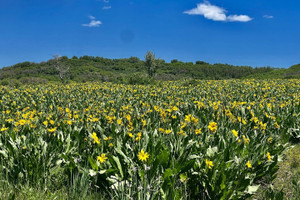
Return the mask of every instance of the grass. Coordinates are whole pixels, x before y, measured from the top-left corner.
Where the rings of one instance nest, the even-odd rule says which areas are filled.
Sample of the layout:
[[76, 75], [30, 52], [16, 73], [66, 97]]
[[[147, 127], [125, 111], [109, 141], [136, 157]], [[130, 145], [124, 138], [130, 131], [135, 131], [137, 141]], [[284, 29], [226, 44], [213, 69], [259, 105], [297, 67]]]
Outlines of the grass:
[[82, 200], [80, 199], [88, 200], [92, 200], [96, 199], [101, 200], [108, 199], [103, 196], [101, 192], [97, 193], [95, 192], [82, 196], [81, 194], [77, 193], [76, 192], [76, 196], [70, 191], [66, 188], [59, 189], [55, 191], [46, 191], [36, 188], [29, 187], [27, 186], [23, 186], [18, 189], [15, 188], [11, 186], [0, 186], [0, 199], [3, 200], [38, 200], [42, 199], [47, 200]]
[[261, 187], [257, 194], [251, 198], [254, 200], [269, 199], [280, 200], [284, 199], [291, 200], [300, 200], [300, 144], [293, 144], [289, 149], [283, 156], [282, 162], [279, 162], [279, 169], [276, 178], [272, 181], [271, 188], [267, 189], [267, 186]]
[[278, 172], [277, 178], [274, 181], [274, 185], [275, 189], [283, 191], [287, 199], [300, 199], [300, 144], [298, 144], [294, 146], [286, 153], [285, 158], [280, 164], [280, 168]]

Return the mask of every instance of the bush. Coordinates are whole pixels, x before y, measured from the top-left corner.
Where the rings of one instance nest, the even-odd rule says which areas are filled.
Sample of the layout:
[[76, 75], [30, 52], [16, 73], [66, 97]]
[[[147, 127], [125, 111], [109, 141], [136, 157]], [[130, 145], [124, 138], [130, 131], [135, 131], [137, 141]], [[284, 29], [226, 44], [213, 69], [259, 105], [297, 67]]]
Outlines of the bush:
[[2, 80], [0, 84], [0, 85], [7, 86], [18, 87], [22, 85], [22, 84], [19, 80], [15, 79], [4, 79], [6, 80]]
[[123, 79], [123, 82], [127, 84], [134, 85], [140, 85], [153, 84], [155, 81], [155, 79], [151, 77], [145, 75], [134, 73], [134, 74], [127, 76]]
[[18, 80], [23, 84], [46, 84], [48, 81], [49, 80], [37, 77], [23, 77], [20, 79]]

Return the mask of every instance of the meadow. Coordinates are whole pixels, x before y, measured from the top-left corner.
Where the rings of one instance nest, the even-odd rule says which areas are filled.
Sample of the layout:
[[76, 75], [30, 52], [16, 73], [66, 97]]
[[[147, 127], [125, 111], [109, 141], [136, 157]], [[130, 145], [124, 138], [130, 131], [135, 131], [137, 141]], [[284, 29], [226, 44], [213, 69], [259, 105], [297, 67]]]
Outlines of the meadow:
[[276, 177], [280, 163], [285, 163], [283, 154], [290, 146], [291, 142], [295, 142], [299, 139], [300, 117], [300, 94], [299, 90], [300, 80], [277, 80], [168, 81], [149, 85], [130, 85], [107, 83], [71, 83], [66, 85], [55, 83], [43, 85], [25, 85], [18, 87], [0, 86], [0, 185], [0, 198], [17, 198], [21, 187], [31, 188], [51, 194], [62, 189], [69, 199], [86, 199], [90, 198], [107, 199], [244, 199], [252, 197], [261, 188], [267, 191], [265, 195], [273, 195], [272, 182]]

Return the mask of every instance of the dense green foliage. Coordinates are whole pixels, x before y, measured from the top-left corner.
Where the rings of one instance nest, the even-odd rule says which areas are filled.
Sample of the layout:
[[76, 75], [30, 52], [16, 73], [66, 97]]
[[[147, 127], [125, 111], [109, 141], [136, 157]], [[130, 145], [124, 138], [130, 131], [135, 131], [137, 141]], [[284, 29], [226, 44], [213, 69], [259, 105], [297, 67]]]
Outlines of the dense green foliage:
[[[196, 79], [214, 80], [250, 78], [298, 78], [300, 75], [300, 65], [295, 65], [288, 69], [276, 69], [268, 67], [254, 68], [247, 66], [236, 66], [225, 64], [210, 64], [202, 61], [190, 62], [182, 62], [175, 59], [168, 63], [160, 59], [156, 59], [155, 75], [147, 71], [147, 62], [143, 61], [136, 57], [132, 57], [125, 59], [109, 59], [100, 57], [84, 56], [78, 58], [75, 56], [71, 58], [64, 56], [60, 58], [61, 64], [69, 67], [69, 71], [64, 76], [70, 82], [81, 82], [94, 81], [137, 84], [146, 84], [154, 80], [175, 80], [191, 78]], [[18, 63], [18, 64], [0, 69], [0, 84], [5, 85], [17, 85], [29, 83], [44, 83], [50, 81], [60, 81], [59, 74], [55, 67], [55, 59], [51, 59], [46, 62], [36, 63], [28, 62]]]

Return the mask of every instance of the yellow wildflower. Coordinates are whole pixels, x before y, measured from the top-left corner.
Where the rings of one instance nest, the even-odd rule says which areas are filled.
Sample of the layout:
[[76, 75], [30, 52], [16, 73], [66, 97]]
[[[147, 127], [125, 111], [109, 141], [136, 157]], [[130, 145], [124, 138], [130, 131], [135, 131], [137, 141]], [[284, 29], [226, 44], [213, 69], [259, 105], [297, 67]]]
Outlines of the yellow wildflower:
[[187, 124], [183, 122], [181, 122], [181, 124], [180, 128], [183, 129], [185, 128]]
[[249, 160], [248, 161], [246, 164], [246, 165], [248, 168], [252, 168], [252, 166]]
[[140, 141], [141, 139], [142, 133], [140, 132], [137, 133], [136, 141]]
[[145, 150], [141, 150], [138, 154], [138, 159], [142, 161], [147, 161], [148, 157], [149, 159], [149, 154], [146, 152], [143, 151]]
[[238, 132], [237, 131], [233, 129], [232, 132], [236, 138], [237, 136], [238, 138]]
[[185, 131], [181, 129], [178, 133], [179, 136], [180, 134], [184, 136], [186, 135], [186, 132]]
[[146, 126], [147, 125], [146, 120], [142, 119], [142, 126]]
[[118, 125], [121, 125], [122, 123], [122, 119], [118, 119], [117, 122]]
[[165, 130], [162, 128], [157, 129], [159, 130], [159, 132], [163, 133]]
[[94, 143], [100, 144], [99, 138], [98, 138], [96, 133], [94, 131], [91, 137], [94, 139]]
[[197, 135], [202, 133], [202, 131], [200, 127], [199, 129], [195, 129], [195, 134]]
[[216, 131], [218, 127], [216, 122], [210, 122], [208, 128], [211, 132], [216, 132]]
[[237, 118], [240, 123], [242, 120], [242, 118], [238, 116]]
[[209, 169], [212, 169], [213, 165], [214, 166], [212, 161], [211, 161], [207, 159], [205, 159], [205, 162]]
[[245, 126], [247, 124], [246, 120], [242, 119], [242, 122]]
[[271, 160], [271, 156], [269, 152], [267, 152], [267, 157], [270, 162]]
[[133, 138], [134, 137], [132, 133], [128, 132], [130, 133], [128, 133], [129, 137]]
[[195, 124], [197, 124], [199, 120], [196, 118], [192, 116], [191, 119], [191, 121]]
[[31, 129], [32, 128], [36, 128], [38, 126], [34, 124], [30, 124]]
[[111, 136], [107, 137], [105, 137], [104, 140], [107, 141], [111, 139]]
[[249, 144], [250, 140], [251, 139], [247, 138], [243, 135], [243, 139], [245, 144]]
[[174, 111], [178, 111], [178, 107], [176, 106], [175, 106], [171, 109]]
[[191, 122], [192, 115], [190, 114], [185, 116], [185, 120], [187, 123]]
[[21, 125], [25, 125], [26, 121], [26, 120], [23, 119], [19, 121], [20, 126]]
[[99, 118], [93, 118], [92, 122], [93, 121], [94, 122], [98, 122], [99, 120]]
[[56, 131], [57, 127], [55, 127], [51, 129], [48, 129], [49, 132], [53, 132]]
[[106, 154], [102, 153], [101, 156], [97, 156], [97, 160], [101, 163], [106, 162], [104, 161], [108, 159], [106, 156]]
[[8, 128], [4, 126], [3, 126], [0, 131], [2, 132], [7, 130]]

